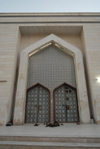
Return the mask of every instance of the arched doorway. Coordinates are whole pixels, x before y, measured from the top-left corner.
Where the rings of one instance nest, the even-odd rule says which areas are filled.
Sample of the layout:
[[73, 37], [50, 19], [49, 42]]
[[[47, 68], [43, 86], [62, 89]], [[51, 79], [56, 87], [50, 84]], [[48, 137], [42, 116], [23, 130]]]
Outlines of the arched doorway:
[[63, 123], [70, 122], [74, 123], [72, 122], [77, 122], [79, 121], [78, 108], [77, 97], [76, 92], [76, 88], [73, 87], [65, 83], [61, 85], [55, 89], [53, 93], [54, 97], [54, 119], [57, 121]]
[[28, 123], [44, 123], [49, 122], [50, 118], [50, 110], [49, 112], [50, 106], [49, 108], [50, 104], [50, 94], [49, 90], [45, 87], [39, 84], [35, 84], [37, 85], [30, 87], [27, 91], [26, 107], [26, 113], [25, 122]]
[[[27, 87], [28, 78], [28, 74], [29, 60], [31, 57], [31, 56], [36, 54], [43, 53], [45, 47], [52, 45], [56, 47], [58, 47], [59, 51], [61, 51], [69, 55], [73, 58], [75, 71], [75, 77], [77, 92], [78, 106], [80, 118], [80, 122], [83, 123], [89, 123], [90, 121], [90, 117], [87, 92], [85, 77], [83, 59], [82, 54], [80, 50], [67, 42], [66, 42], [60, 38], [52, 34], [48, 36], [35, 43], [34, 43], [22, 51], [20, 56], [20, 60], [19, 73], [17, 86], [16, 97], [15, 107], [14, 114], [14, 118], [13, 123], [16, 124], [24, 124], [25, 116], [26, 95], [26, 89], [33, 85], [31, 84], [36, 84], [36, 82], [40, 82], [40, 83], [45, 85], [46, 86], [50, 89], [50, 87], [42, 81], [46, 78], [42, 75], [43, 76], [42, 79], [35, 80], [32, 83], [31, 78], [28, 85]], [[72, 85], [72, 86], [74, 85], [67, 81], [69, 80], [64, 80], [61, 82], [57, 82], [59, 83], [55, 85], [53, 89], [53, 91], [55, 87], [64, 82], [68, 82], [67, 83]], [[53, 65], [50, 64], [50, 67], [54, 70], [55, 70], [53, 66]], [[43, 67], [42, 70], [40, 66], [39, 66], [41, 71], [42, 73], [43, 71]], [[47, 57], [48, 56], [46, 56], [42, 58], [46, 58], [48, 61]], [[43, 64], [43, 61], [40, 62], [42, 62], [42, 66], [45, 68]], [[56, 71], [57, 75], [60, 73]], [[61, 58], [60, 58], [58, 62], [61, 61]], [[36, 66], [34, 70], [38, 68]], [[37, 73], [36, 76], [36, 78], [39, 73]], [[48, 76], [53, 76], [49, 73], [50, 75]], [[64, 67], [60, 67], [61, 69]], [[34, 75], [30, 75], [33, 76], [34, 79]], [[51, 109], [52, 111], [52, 107], [51, 105]], [[47, 70], [44, 71], [48, 72]], [[61, 77], [63, 74], [62, 72]], [[56, 56], [55, 59], [56, 61]], [[50, 60], [52, 63], [51, 59]], [[36, 65], [38, 64], [37, 62]], [[66, 78], [66, 73], [65, 76]], [[54, 76], [56, 77], [55, 74]], [[56, 64], [58, 64], [57, 62]], [[56, 68], [58, 68], [57, 66]], [[50, 70], [49, 72], [51, 72]], [[72, 74], [71, 72], [70, 74]], [[53, 57], [53, 54], [52, 55]], [[59, 69], [58, 70], [59, 72]]]
[[43, 51], [37, 53], [30, 56], [28, 62], [28, 67], [27, 84], [27, 88], [29, 88], [34, 84], [38, 83], [43, 84], [50, 90], [51, 96], [51, 123], [54, 119], [52, 118], [54, 117], [53, 108], [53, 90], [58, 86], [64, 82], [66, 82], [71, 85], [75, 87], [76, 87], [76, 83], [75, 72], [74, 60], [73, 57], [66, 53], [65, 53], [58, 48], [58, 47], [53, 44], [46, 47], [42, 50]]

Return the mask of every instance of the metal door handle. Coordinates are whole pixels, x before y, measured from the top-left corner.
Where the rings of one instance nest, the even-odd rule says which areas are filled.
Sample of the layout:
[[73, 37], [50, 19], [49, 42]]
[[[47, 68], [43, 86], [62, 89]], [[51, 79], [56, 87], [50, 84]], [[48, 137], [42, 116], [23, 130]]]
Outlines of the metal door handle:
[[66, 100], [68, 101], [69, 99], [67, 96]]
[[66, 109], [69, 110], [70, 108], [69, 104], [68, 106], [67, 104]]

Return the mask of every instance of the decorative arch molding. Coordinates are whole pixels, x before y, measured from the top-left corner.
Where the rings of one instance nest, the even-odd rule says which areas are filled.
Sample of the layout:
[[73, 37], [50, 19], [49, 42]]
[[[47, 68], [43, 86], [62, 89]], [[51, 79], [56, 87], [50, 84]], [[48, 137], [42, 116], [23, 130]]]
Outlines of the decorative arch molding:
[[41, 51], [46, 47], [52, 44], [53, 44], [59, 48], [59, 50], [61, 50], [66, 53], [72, 56], [74, 60], [75, 69], [76, 83], [77, 90], [78, 104], [80, 120], [81, 123], [90, 123], [90, 116], [89, 109], [87, 92], [85, 76], [84, 69], [83, 61], [83, 57], [81, 52], [80, 49], [79, 49], [58, 37], [52, 34], [50, 34], [50, 35], [29, 46], [22, 51], [20, 55], [20, 61], [19, 72], [17, 88], [15, 105], [14, 118], [14, 124], [19, 125], [20, 125], [24, 124], [25, 112], [26, 95], [27, 85], [27, 80], [28, 64], [28, 60], [30, 56], [36, 53]]

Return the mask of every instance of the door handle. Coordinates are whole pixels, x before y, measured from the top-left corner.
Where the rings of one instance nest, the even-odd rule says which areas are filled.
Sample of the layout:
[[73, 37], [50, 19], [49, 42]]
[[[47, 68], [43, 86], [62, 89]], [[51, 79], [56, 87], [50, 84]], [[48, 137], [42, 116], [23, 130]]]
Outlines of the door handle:
[[68, 106], [67, 104], [66, 109], [69, 110], [70, 108], [69, 104]]
[[69, 99], [67, 96], [66, 100], [68, 101]]
[[38, 106], [38, 111], [42, 110], [41, 109], [41, 105]]

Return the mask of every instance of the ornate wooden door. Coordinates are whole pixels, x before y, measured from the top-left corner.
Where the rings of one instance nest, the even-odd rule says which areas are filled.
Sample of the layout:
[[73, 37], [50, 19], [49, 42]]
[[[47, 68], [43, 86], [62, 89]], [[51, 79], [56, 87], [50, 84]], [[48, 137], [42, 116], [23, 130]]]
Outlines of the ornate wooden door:
[[50, 107], [49, 109], [50, 104], [49, 106], [50, 101], [49, 103], [50, 98], [50, 94], [48, 89], [39, 84], [36, 85], [28, 89], [27, 94], [26, 109], [26, 123], [42, 123], [49, 122], [50, 113], [49, 111]]
[[62, 123], [63, 122], [78, 122], [79, 119], [78, 114], [78, 106], [77, 102], [76, 89], [70, 86], [71, 85], [64, 84], [60, 86], [54, 90], [54, 110], [55, 120]]

